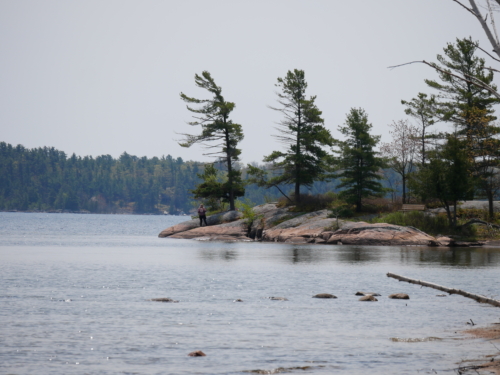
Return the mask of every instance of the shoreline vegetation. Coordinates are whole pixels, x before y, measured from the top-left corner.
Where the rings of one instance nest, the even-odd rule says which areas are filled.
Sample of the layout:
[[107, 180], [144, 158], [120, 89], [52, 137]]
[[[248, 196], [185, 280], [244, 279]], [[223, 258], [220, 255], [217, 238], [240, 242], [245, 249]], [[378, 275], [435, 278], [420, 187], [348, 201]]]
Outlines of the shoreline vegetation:
[[243, 205], [242, 210], [217, 213], [207, 216], [208, 226], [200, 227], [197, 217], [164, 230], [159, 234], [160, 238], [174, 238], [216, 241], [258, 241], [303, 244], [346, 245], [412, 246], [453, 247], [478, 246], [500, 246], [500, 227], [496, 224], [480, 220], [481, 212], [476, 201], [462, 203], [460, 226], [450, 228], [446, 218], [439, 208], [420, 212], [393, 212], [385, 214], [369, 214], [348, 219], [340, 217], [334, 210], [325, 208], [309, 212], [297, 211], [297, 206], [287, 206], [277, 202], [251, 207]]

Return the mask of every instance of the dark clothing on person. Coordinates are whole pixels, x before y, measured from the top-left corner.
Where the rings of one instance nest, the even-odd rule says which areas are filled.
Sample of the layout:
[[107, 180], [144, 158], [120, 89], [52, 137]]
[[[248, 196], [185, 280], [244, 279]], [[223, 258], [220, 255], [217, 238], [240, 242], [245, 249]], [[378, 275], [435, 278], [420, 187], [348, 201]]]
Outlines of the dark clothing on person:
[[202, 226], [202, 222], [204, 221], [205, 222], [205, 226], [208, 226], [206, 219], [206, 215], [199, 215], [200, 222], [200, 226]]
[[202, 226], [203, 221], [205, 222], [205, 226], [208, 226], [206, 219], [206, 209], [203, 207], [199, 207], [198, 211], [200, 222], [200, 226]]

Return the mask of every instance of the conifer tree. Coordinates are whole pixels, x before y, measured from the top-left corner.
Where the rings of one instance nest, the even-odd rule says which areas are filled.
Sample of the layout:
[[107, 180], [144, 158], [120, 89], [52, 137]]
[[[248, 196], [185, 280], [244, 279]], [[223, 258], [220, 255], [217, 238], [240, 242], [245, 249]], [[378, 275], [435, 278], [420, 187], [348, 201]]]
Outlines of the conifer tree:
[[379, 141], [380, 136], [374, 136], [369, 133], [372, 127], [368, 121], [368, 117], [365, 111], [360, 108], [352, 108], [348, 114], [346, 119], [345, 126], [339, 126], [339, 131], [348, 139], [338, 142], [339, 150], [338, 166], [340, 171], [337, 175], [341, 180], [338, 188], [347, 188], [339, 194], [349, 202], [356, 205], [356, 211], [361, 213], [362, 207], [362, 199], [367, 197], [383, 195], [387, 190], [383, 187], [379, 181], [383, 177], [377, 172], [385, 166], [383, 159], [377, 156], [377, 152], [374, 149]]
[[[238, 143], [243, 139], [243, 133], [241, 125], [232, 122], [229, 118], [230, 113], [235, 109], [235, 103], [226, 101], [222, 95], [222, 91], [221, 87], [217, 86], [208, 71], [203, 71], [201, 75], [195, 74], [195, 85], [206, 90], [213, 96], [211, 99], [198, 99], [189, 97], [183, 93], [180, 94], [182, 100], [187, 103], [187, 109], [193, 113], [194, 121], [187, 123], [193, 126], [201, 126], [201, 131], [198, 135], [187, 134], [183, 134], [184, 140], [179, 143], [182, 147], [189, 147], [196, 143], [199, 143], [211, 150], [219, 148], [218, 151], [208, 153], [208, 155], [218, 155], [225, 163], [227, 169], [228, 187], [230, 210], [235, 210], [235, 199], [239, 196], [244, 195], [243, 183], [241, 177], [241, 171], [234, 168], [234, 162], [238, 160], [241, 150], [237, 148]], [[195, 108], [189, 105], [201, 105]]]
[[324, 180], [329, 169], [328, 154], [324, 147], [333, 145], [333, 139], [329, 131], [325, 128], [322, 113], [315, 104], [316, 96], [306, 97], [307, 84], [304, 71], [295, 69], [294, 71], [288, 71], [284, 78], [278, 78], [276, 86], [282, 91], [277, 92], [279, 107], [269, 107], [283, 114], [283, 118], [278, 124], [279, 135], [275, 135], [279, 142], [286, 146], [286, 151], [275, 151], [264, 158], [265, 162], [273, 163], [273, 169], [280, 174], [272, 177], [266, 182], [268, 187], [283, 184], [294, 184], [294, 194], [296, 203], [300, 203], [300, 186], [311, 186], [315, 180]]

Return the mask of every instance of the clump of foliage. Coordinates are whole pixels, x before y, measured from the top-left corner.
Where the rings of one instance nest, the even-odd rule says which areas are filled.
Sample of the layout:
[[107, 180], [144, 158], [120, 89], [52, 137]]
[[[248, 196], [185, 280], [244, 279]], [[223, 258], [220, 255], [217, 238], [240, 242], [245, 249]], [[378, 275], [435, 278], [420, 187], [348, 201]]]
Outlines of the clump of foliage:
[[494, 212], [493, 217], [490, 217], [488, 211], [483, 209], [463, 209], [459, 208], [457, 211], [457, 218], [464, 220], [470, 220], [475, 218], [493, 223], [500, 223], [500, 212]]
[[347, 203], [343, 201], [335, 201], [330, 207], [331, 213], [327, 216], [330, 218], [350, 218], [354, 216], [355, 214], [355, 206], [351, 204]]
[[207, 207], [208, 211], [212, 214], [224, 211], [226, 206], [231, 204], [231, 188], [234, 196], [244, 196], [244, 189], [229, 185], [229, 180], [224, 176], [220, 176], [218, 171], [213, 164], [206, 164], [203, 173], [197, 175], [202, 181], [195, 189], [191, 190], [195, 199], [202, 199]]
[[333, 192], [328, 192], [324, 194], [309, 195], [311, 194], [300, 194], [300, 203], [296, 203], [297, 201], [292, 193], [292, 201], [284, 197], [278, 199], [278, 203], [277, 206], [281, 208], [285, 207], [289, 207], [289, 212], [312, 212], [330, 208], [332, 205], [338, 198], [337, 194]]
[[254, 209], [254, 204], [247, 199], [244, 201], [240, 201], [236, 202], [236, 206], [242, 214], [242, 218], [249, 231], [253, 224], [258, 222], [262, 222], [265, 217], [261, 214], [257, 214]]
[[445, 215], [430, 215], [422, 212], [414, 211], [412, 212], [393, 212], [381, 217], [372, 219], [371, 223], [386, 223], [403, 226], [411, 226], [431, 235], [446, 234], [455, 234], [469, 236], [475, 236], [475, 228], [471, 226], [461, 229], [456, 229], [449, 221]]

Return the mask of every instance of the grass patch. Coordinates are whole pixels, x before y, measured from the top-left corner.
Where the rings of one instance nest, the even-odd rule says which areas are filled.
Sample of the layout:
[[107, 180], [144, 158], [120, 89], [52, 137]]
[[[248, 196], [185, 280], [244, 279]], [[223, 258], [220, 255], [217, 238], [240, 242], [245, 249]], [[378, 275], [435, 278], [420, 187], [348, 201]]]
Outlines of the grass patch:
[[[455, 229], [449, 226], [448, 218], [444, 215], [429, 215], [422, 212], [413, 211], [405, 213], [401, 212], [396, 212], [390, 213], [381, 217], [372, 219], [371, 223], [386, 223], [403, 226], [411, 226], [431, 235], [435, 236], [439, 234], [446, 235], [458, 235], [473, 239], [477, 236], [477, 228], [471, 226], [461, 229]], [[460, 219], [458, 225], [463, 224]]]

